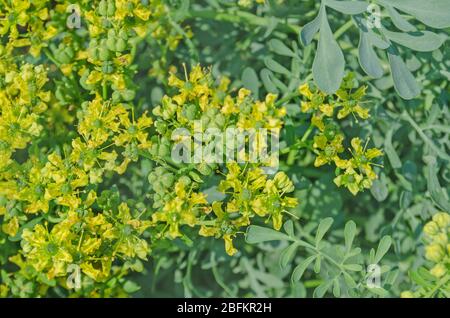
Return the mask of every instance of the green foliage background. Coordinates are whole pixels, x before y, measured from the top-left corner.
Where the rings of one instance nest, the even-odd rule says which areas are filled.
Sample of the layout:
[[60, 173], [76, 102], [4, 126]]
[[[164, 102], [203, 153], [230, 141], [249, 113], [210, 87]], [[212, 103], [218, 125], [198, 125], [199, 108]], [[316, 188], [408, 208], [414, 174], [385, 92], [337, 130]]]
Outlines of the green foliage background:
[[[265, 5], [253, 5], [249, 8], [238, 6], [232, 1], [193, 1], [180, 11], [180, 15], [186, 14], [195, 36], [185, 46], [184, 59], [211, 65], [215, 74], [225, 74], [234, 80], [235, 85], [241, 83], [259, 97], [269, 92], [288, 94], [302, 81], [313, 76], [324, 91], [337, 90], [344, 71], [344, 65], [339, 73], [334, 70], [341, 49], [346, 71], [354, 71], [360, 81], [369, 85], [371, 120], [360, 128], [351, 123], [343, 129], [372, 138], [376, 146], [383, 148], [386, 154], [380, 178], [371, 190], [354, 197], [344, 190], [337, 189], [332, 182], [334, 171], [324, 168], [318, 169], [311, 167], [311, 160], [302, 153], [287, 155], [284, 168], [296, 181], [297, 195], [301, 203], [296, 212], [301, 221], [293, 221], [301, 236], [308, 237], [323, 218], [332, 217], [334, 222], [326, 239], [330, 246], [343, 245], [343, 229], [347, 220], [353, 220], [357, 227], [355, 242], [368, 256], [370, 248], [376, 248], [383, 235], [391, 235], [393, 244], [381, 262], [389, 271], [382, 274], [383, 291], [361, 291], [354, 296], [383, 296], [398, 297], [402, 291], [411, 289], [421, 279], [411, 280], [411, 273], [426, 263], [423, 254], [422, 227], [436, 211], [449, 211], [450, 175], [449, 166], [449, 60], [448, 39], [450, 20], [448, 4], [444, 1], [378, 1], [382, 9], [381, 23], [388, 34], [383, 48], [361, 48], [360, 36], [365, 38], [367, 30], [359, 20], [367, 16], [367, 1], [353, 2], [338, 8], [340, 1], [267, 1]], [[237, 257], [229, 258], [224, 253], [220, 242], [202, 240], [191, 247], [178, 249], [152, 264], [150, 277], [143, 277], [138, 280], [143, 288], [135, 296], [226, 296], [299, 297], [312, 296], [316, 287], [331, 280], [326, 269], [318, 275], [312, 270], [307, 271], [300, 282], [291, 282], [290, 275], [295, 265], [307, 259], [308, 254], [302, 251], [290, 256], [293, 260], [280, 267], [287, 242], [271, 242], [256, 246], [246, 245], [242, 239]], [[289, 114], [285, 133], [287, 143], [305, 130], [298, 104], [288, 104]], [[326, 15], [334, 35], [313, 34], [305, 30], [319, 13], [322, 4], [328, 4]], [[323, 56], [317, 56], [317, 38], [324, 42]], [[314, 58], [324, 60], [318, 62], [318, 70], [314, 69]], [[153, 290], [146, 287], [144, 281], [152, 281]], [[340, 48], [332, 49], [332, 36]], [[403, 13], [412, 13], [418, 20]], [[172, 280], [178, 283], [175, 290]], [[333, 296], [331, 287], [328, 296]]]
[[[314, 157], [306, 150], [293, 150], [281, 156], [281, 167], [293, 180], [300, 203], [280, 233], [271, 230], [263, 223], [249, 227], [247, 234], [236, 237], [235, 245], [239, 252], [231, 258], [225, 253], [222, 240], [191, 236], [192, 243], [178, 239], [159, 246], [138, 273], [131, 273], [124, 289], [134, 297], [378, 297], [398, 297], [403, 291], [412, 290], [425, 297], [449, 297], [449, 286], [426, 273], [432, 264], [424, 258], [423, 226], [439, 211], [450, 212], [450, 141], [449, 84], [450, 80], [448, 38], [450, 27], [450, 8], [447, 0], [385, 0], [373, 1], [381, 7], [381, 29], [368, 29], [364, 21], [373, 16], [367, 9], [368, 1], [266, 0], [263, 4], [256, 1], [208, 0], [169, 0], [164, 2], [169, 9], [171, 25], [180, 32], [181, 42], [175, 51], [164, 54], [151, 44], [142, 43], [136, 48], [136, 103], [148, 108], [158, 105], [167, 88], [166, 71], [171, 64], [181, 69], [181, 64], [210, 66], [215, 77], [229, 76], [233, 87], [247, 87], [255, 97], [262, 98], [268, 93], [277, 93], [281, 98], [288, 97], [306, 80], [314, 81], [322, 91], [333, 93], [338, 89], [346, 72], [353, 72], [360, 84], [368, 85], [366, 100], [372, 117], [366, 121], [345, 120], [342, 127], [347, 136], [358, 136], [384, 150], [383, 168], [378, 168], [379, 177], [371, 189], [354, 196], [345, 189], [336, 187], [333, 182], [335, 171], [330, 166], [313, 167]], [[105, 187], [115, 184], [125, 200], [146, 204], [145, 196], [149, 187], [147, 176], [154, 166], [150, 160], [142, 159], [131, 165], [125, 174], [112, 180]], [[289, 97], [282, 139], [287, 148], [309, 128], [307, 117], [301, 113], [299, 99]], [[368, 264], [379, 264], [381, 268], [381, 288], [367, 288]], [[185, 35], [187, 25], [193, 33], [192, 37]], [[150, 67], [158, 71], [149, 76], [147, 71]], [[203, 189], [217, 182], [212, 179]]]

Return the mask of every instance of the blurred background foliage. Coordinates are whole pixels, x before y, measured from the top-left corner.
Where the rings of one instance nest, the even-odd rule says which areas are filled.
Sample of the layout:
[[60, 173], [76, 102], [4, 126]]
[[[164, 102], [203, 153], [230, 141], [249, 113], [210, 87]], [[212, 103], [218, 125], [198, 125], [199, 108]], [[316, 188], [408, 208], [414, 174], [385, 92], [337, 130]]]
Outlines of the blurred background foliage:
[[[348, 136], [372, 140], [375, 146], [384, 150], [383, 168], [376, 168], [380, 176], [371, 189], [355, 196], [333, 184], [335, 171], [327, 166], [317, 168], [313, 166], [314, 157], [305, 149], [289, 151], [281, 156], [281, 168], [293, 179], [300, 204], [285, 229], [289, 236], [313, 241], [323, 220], [333, 220], [320, 243], [333, 261], [343, 256], [350, 233], [354, 244], [363, 251], [352, 264], [353, 279], [358, 286], [351, 294], [346, 288], [351, 284], [345, 277], [337, 277], [335, 265], [329, 258], [322, 260], [322, 266], [305, 263], [312, 254], [296, 247], [287, 250], [292, 242], [284, 236], [268, 241], [255, 239], [251, 234], [238, 236], [235, 241], [238, 253], [231, 258], [225, 253], [222, 241], [191, 235], [192, 243], [179, 239], [159, 245], [148, 262], [137, 261], [133, 265], [141, 272], [131, 274], [124, 290], [136, 297], [309, 297], [313, 296], [398, 297], [403, 291], [423, 289], [436, 291], [426, 296], [449, 296], [448, 284], [435, 289], [436, 283], [419, 269], [432, 266], [424, 257], [423, 226], [439, 211], [450, 212], [450, 118], [449, 107], [450, 53], [447, 41], [450, 29], [450, 11], [447, 0], [419, 1], [404, 1], [411, 6], [403, 7], [399, 1], [372, 1], [380, 6], [380, 22], [387, 32], [396, 32], [373, 48], [361, 49], [360, 39], [368, 32], [361, 21], [370, 18], [373, 13], [366, 11], [368, 1], [355, 1], [340, 7], [344, 1], [286, 0], [165, 0], [165, 5], [169, 7], [169, 23], [179, 32], [180, 42], [177, 50], [171, 51], [148, 38], [137, 46], [134, 79], [137, 105], [140, 113], [159, 104], [163, 95], [169, 91], [167, 80], [169, 70], [182, 71], [182, 64], [210, 66], [214, 76], [229, 76], [232, 87], [247, 87], [259, 99], [269, 93], [277, 93], [282, 98], [296, 90], [301, 82], [314, 80], [324, 91], [335, 91], [345, 73], [352, 71], [360, 84], [368, 85], [366, 106], [370, 109], [371, 119], [359, 123], [351, 119], [343, 121], [342, 128]], [[124, 175], [116, 175], [103, 183], [104, 189], [119, 188], [121, 199], [133, 206], [149, 205], [146, 195], [150, 186], [147, 177], [154, 167], [151, 161], [143, 158], [132, 164]], [[299, 100], [293, 99], [286, 105], [287, 111], [282, 141], [287, 148], [310, 126], [305, 115], [301, 113]], [[366, 267], [382, 256], [381, 289], [371, 290], [363, 287], [369, 273]], [[437, 9], [430, 13], [437, 19], [423, 14], [423, 5]], [[321, 31], [315, 25], [304, 28], [318, 16]], [[422, 39], [425, 30], [436, 35]], [[333, 34], [326, 34], [325, 18]], [[420, 39], [401, 37], [402, 32]], [[300, 274], [299, 265], [305, 265], [304, 273]], [[211, 179], [204, 188], [216, 183]], [[364, 9], [360, 11], [355, 3], [361, 4]], [[255, 226], [253, 235], [262, 229]], [[425, 48], [416, 49], [421, 42]], [[302, 279], [292, 277], [293, 272]], [[193, 36], [186, 33], [187, 27]]]
[[[327, 216], [335, 220], [326, 239], [331, 245], [342, 241], [344, 224], [353, 219], [357, 228], [356, 242], [365, 252], [377, 245], [383, 235], [392, 236], [392, 246], [383, 259], [383, 264], [390, 267], [389, 274], [383, 273], [381, 279], [385, 289], [384, 296], [395, 297], [419, 284], [420, 279], [410, 279], [418, 268], [429, 265], [424, 257], [422, 231], [424, 224], [438, 211], [449, 211], [450, 177], [449, 81], [450, 77], [448, 40], [450, 18], [448, 9], [444, 18], [448, 22], [439, 28], [431, 28], [400, 11], [403, 22], [414, 25], [417, 30], [431, 30], [440, 37], [440, 45], [429, 52], [416, 52], [406, 46], [396, 45], [402, 59], [420, 87], [416, 97], [403, 99], [395, 88], [386, 52], [378, 47], [374, 49], [378, 57], [382, 72], [378, 78], [371, 77], [360, 64], [358, 47], [361, 31], [354, 17], [329, 9], [327, 17], [335, 38], [345, 57], [345, 70], [354, 72], [359, 82], [369, 85], [368, 96], [371, 119], [357, 125], [350, 120], [342, 127], [347, 135], [369, 138], [385, 151], [384, 167], [380, 170], [381, 176], [372, 189], [353, 197], [348, 191], [336, 188], [332, 182], [334, 171], [325, 167], [319, 169], [312, 167], [313, 158], [305, 151], [284, 155], [281, 168], [294, 178], [300, 205], [295, 212], [299, 220], [294, 222], [299, 231], [309, 233]], [[214, 74], [218, 76], [225, 75], [231, 78], [233, 87], [244, 85], [260, 98], [269, 92], [287, 95], [306, 79], [310, 79], [318, 41], [304, 47], [299, 35], [304, 26], [315, 18], [320, 9], [321, 1], [269, 0], [262, 4], [251, 1], [210, 1], [171, 1], [174, 7], [181, 8], [173, 14], [182, 25], [189, 25], [195, 37], [184, 40], [168, 64], [180, 67], [180, 61], [210, 65]], [[247, 245], [241, 236], [238, 255], [229, 258], [223, 250], [221, 241], [198, 239], [189, 248], [181, 243], [157, 254], [146, 268], [147, 275], [137, 275], [134, 279], [143, 288], [134, 295], [138, 297], [159, 296], [189, 296], [200, 297], [223, 296], [295, 297], [313, 296], [313, 290], [328, 278], [307, 270], [300, 282], [291, 282], [292, 264], [282, 268], [278, 264], [282, 252], [287, 246], [286, 242], [272, 242], [256, 245]], [[308, 128], [297, 102], [288, 105], [284, 140], [288, 144]], [[397, 27], [399, 22], [391, 18], [392, 8], [381, 7], [381, 22], [384, 27], [397, 32], [404, 32]], [[129, 180], [125, 176], [121, 182], [136, 196], [141, 195], [146, 186], [141, 179]], [[157, 103], [165, 88], [163, 82], [152, 82], [148, 78], [149, 83], [139, 87], [154, 87], [151, 92], [152, 102]], [[143, 47], [140, 57], [143, 66], [151, 59]], [[298, 253], [293, 260], [294, 264], [305, 261], [306, 253]], [[134, 168], [142, 175], [146, 174], [148, 167], [144, 163]], [[148, 89], [142, 91], [142, 98], [147, 99]], [[436, 1], [436, 5], [446, 5], [444, 1]], [[363, 12], [362, 17], [368, 17], [371, 13]]]

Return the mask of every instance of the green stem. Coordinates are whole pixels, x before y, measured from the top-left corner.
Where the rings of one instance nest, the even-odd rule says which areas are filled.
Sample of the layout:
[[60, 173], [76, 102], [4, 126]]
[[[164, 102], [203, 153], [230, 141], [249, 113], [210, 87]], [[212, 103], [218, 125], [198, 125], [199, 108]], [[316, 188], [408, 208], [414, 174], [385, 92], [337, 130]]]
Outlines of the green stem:
[[[232, 23], [245, 24], [249, 24], [255, 26], [261, 26], [263, 27], [269, 25], [269, 19], [255, 15], [251, 13], [243, 11], [221, 11], [221, 12], [213, 10], [192, 10], [188, 12], [188, 18], [199, 18], [210, 19], [218, 21], [224, 21]], [[301, 28], [298, 26], [287, 23], [280, 19], [276, 19], [277, 23], [277, 29], [290, 33], [298, 34], [300, 32]]]
[[353, 21], [352, 19], [348, 21], [343, 25], [334, 33], [334, 37], [336, 40], [340, 38], [349, 28], [353, 26]]
[[324, 253], [319, 249], [315, 246], [303, 240], [295, 238], [295, 239], [292, 240], [295, 242], [300, 246], [302, 246], [313, 251], [320, 256], [325, 258], [337, 267], [338, 267], [341, 272], [344, 272], [348, 274], [341, 264], [335, 261], [332, 257], [327, 254]]
[[58, 68], [59, 70], [61, 67], [61, 65], [56, 59], [51, 52], [47, 47], [46, 47], [42, 49], [44, 53], [50, 61], [52, 61]]
[[444, 285], [445, 285], [450, 278], [450, 276], [447, 275], [443, 277], [439, 282], [425, 297], [425, 298], [429, 298], [433, 297], [434, 294]]
[[107, 81], [103, 81], [102, 86], [102, 96], [104, 101], [108, 100], [107, 99], [108, 94], [108, 90], [106, 82]]
[[307, 140], [309, 136], [312, 132], [314, 128], [315, 127], [311, 124], [308, 128], [303, 136], [302, 135], [301, 142], [303, 143]]
[[169, 14], [169, 21], [170, 23], [173, 27], [176, 32], [184, 38], [192, 56], [195, 58], [191, 61], [193, 65], [199, 61], [199, 54], [196, 48], [196, 47], [182, 27], [172, 19]]
[[290, 152], [291, 151], [300, 149], [304, 147], [306, 147], [305, 143], [308, 138], [314, 129], [314, 126], [311, 124], [305, 132], [301, 139], [299, 140], [297, 140], [297, 142], [290, 146], [285, 148], [280, 151], [280, 154], [286, 154]]

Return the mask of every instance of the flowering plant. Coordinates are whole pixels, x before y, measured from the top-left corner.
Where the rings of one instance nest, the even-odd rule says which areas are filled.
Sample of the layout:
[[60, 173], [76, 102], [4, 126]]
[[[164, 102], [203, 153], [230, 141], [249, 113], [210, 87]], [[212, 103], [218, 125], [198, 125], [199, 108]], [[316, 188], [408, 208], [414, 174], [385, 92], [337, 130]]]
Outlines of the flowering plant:
[[[448, 297], [450, 293], [449, 228], [449, 173], [448, 52], [440, 49], [448, 36], [448, 1], [432, 0], [433, 8], [425, 10], [420, 1], [375, 1], [386, 18], [371, 11], [368, 1], [303, 1], [301, 6], [294, 0], [245, 0], [233, 1], [143, 0], [47, 1], [0, 0], [0, 297], [257, 296]], [[342, 12], [348, 20], [344, 25], [334, 11]], [[379, 56], [386, 49], [387, 59]], [[424, 83], [420, 88], [415, 77]]]

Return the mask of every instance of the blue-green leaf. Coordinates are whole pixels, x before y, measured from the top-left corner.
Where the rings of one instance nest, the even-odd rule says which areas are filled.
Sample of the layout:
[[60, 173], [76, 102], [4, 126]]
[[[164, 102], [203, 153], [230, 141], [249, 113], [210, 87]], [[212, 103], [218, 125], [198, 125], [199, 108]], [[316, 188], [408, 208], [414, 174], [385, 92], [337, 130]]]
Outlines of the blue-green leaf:
[[380, 61], [366, 33], [360, 30], [359, 53], [359, 61], [362, 68], [367, 74], [375, 78], [381, 78], [383, 74], [383, 69]]
[[242, 80], [244, 87], [245, 87], [251, 91], [255, 97], [258, 97], [259, 91], [259, 85], [260, 85], [258, 77], [256, 73], [253, 68], [248, 67], [246, 68], [245, 68], [242, 74]]
[[283, 66], [274, 60], [270, 58], [266, 58], [265, 57], [264, 62], [267, 68], [276, 73], [278, 73], [283, 74], [287, 76], [291, 76], [291, 72]]
[[389, 249], [392, 243], [392, 240], [390, 236], [384, 236], [379, 243], [375, 256], [374, 261], [374, 263], [378, 263], [387, 252]]
[[446, 0], [379, 0], [380, 3], [384, 5], [391, 5], [396, 8], [407, 13], [412, 15], [425, 24], [431, 27], [436, 28], [441, 28], [441, 29], [450, 27], [450, 1]]
[[295, 253], [298, 247], [298, 245], [297, 243], [293, 243], [282, 251], [280, 258], [280, 267], [283, 268], [284, 268], [291, 262], [295, 255]]
[[348, 251], [350, 250], [353, 243], [354, 238], [356, 234], [356, 225], [354, 221], [351, 220], [347, 222], [344, 229], [344, 237], [345, 241], [346, 251]]
[[324, 8], [321, 17], [320, 36], [316, 55], [313, 64], [313, 77], [316, 83], [321, 90], [329, 94], [336, 92], [339, 88], [344, 76], [345, 61], [344, 56], [338, 44], [334, 38], [326, 16], [326, 11]]
[[401, 45], [409, 48], [415, 51], [424, 52], [428, 52], [433, 51], [439, 48], [444, 42], [444, 37], [432, 32], [428, 31], [423, 31], [411, 33], [395, 32], [390, 31], [385, 29], [382, 33], [391, 40]]
[[366, 11], [368, 6], [368, 2], [356, 1], [342, 1], [330, 0], [326, 0], [326, 3], [325, 1], [326, 6], [330, 7], [342, 13], [347, 14], [353, 15], [362, 13]]
[[266, 69], [262, 69], [260, 73], [260, 76], [266, 90], [270, 93], [278, 94], [279, 91], [275, 84], [273, 82], [273, 74], [270, 70]]
[[398, 128], [399, 127], [395, 126], [388, 130], [386, 134], [384, 144], [384, 149], [387, 156], [391, 164], [391, 165], [394, 169], [398, 169], [402, 167], [402, 164], [399, 157], [394, 148], [392, 144], [392, 139], [394, 131], [398, 129]]
[[395, 88], [398, 94], [403, 98], [408, 100], [412, 99], [416, 97], [420, 94], [420, 88], [417, 82], [412, 74], [406, 66], [402, 59], [398, 55], [397, 53], [389, 52], [388, 50], [388, 56]]
[[328, 280], [330, 281], [326, 281], [321, 284], [314, 290], [313, 295], [314, 298], [322, 298], [330, 287], [333, 282], [332, 280]]
[[296, 57], [297, 55], [287, 46], [280, 40], [278, 39], [273, 39], [269, 41], [269, 48], [274, 52], [280, 55], [292, 57]]
[[301, 43], [305, 46], [309, 45], [311, 42], [315, 34], [319, 31], [320, 27], [320, 21], [322, 14], [323, 7], [321, 7], [321, 8], [318, 15], [311, 21], [305, 25], [303, 27], [300, 32], [300, 36], [299, 38]]
[[410, 23], [402, 16], [398, 13], [396, 9], [391, 6], [387, 5], [388, 6], [385, 6], [390, 16], [392, 21], [397, 28], [405, 32], [411, 32], [416, 31], [416, 28]]
[[250, 244], [254, 244], [264, 242], [278, 240], [290, 240], [289, 236], [281, 232], [276, 231], [272, 229], [254, 225], [248, 227], [246, 235], [246, 242]]
[[296, 266], [292, 274], [291, 280], [293, 281], [291, 282], [296, 282], [300, 280], [308, 266], [315, 260], [316, 256], [317, 255], [313, 255], [302, 261]]
[[321, 241], [323, 237], [329, 229], [331, 226], [333, 222], [333, 219], [330, 217], [328, 217], [320, 221], [316, 234], [315, 240], [317, 245], [320, 241]]

